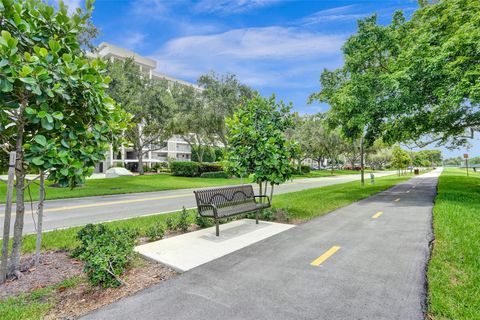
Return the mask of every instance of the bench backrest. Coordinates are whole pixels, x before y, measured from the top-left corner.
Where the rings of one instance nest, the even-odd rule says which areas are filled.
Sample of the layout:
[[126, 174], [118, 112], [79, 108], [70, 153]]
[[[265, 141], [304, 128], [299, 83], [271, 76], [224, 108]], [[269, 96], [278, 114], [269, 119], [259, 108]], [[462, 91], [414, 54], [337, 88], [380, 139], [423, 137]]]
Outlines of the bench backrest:
[[203, 208], [199, 205], [210, 204], [214, 204], [218, 209], [248, 203], [255, 203], [254, 194], [252, 185], [241, 185], [239, 186], [233, 186], [218, 188], [206, 189], [195, 191], [194, 192], [196, 199], [197, 204], [199, 207], [199, 212], [212, 210], [208, 208]]

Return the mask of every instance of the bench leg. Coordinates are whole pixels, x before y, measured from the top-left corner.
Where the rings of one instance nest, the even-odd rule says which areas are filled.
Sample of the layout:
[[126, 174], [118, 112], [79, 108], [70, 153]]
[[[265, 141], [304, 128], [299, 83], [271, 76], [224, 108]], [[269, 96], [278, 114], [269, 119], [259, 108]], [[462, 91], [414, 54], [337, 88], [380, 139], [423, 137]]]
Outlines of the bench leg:
[[256, 224], [259, 224], [259, 210], [257, 210], [256, 213]]
[[216, 229], [216, 235], [218, 238], [219, 234], [219, 220], [217, 219], [215, 219]]

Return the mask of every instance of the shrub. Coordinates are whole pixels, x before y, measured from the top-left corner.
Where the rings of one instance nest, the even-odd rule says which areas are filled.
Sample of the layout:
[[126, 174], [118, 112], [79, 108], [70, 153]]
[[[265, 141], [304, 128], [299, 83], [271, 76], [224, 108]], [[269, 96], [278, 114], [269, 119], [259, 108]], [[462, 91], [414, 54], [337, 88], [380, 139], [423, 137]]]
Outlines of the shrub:
[[198, 176], [199, 174], [199, 163], [195, 162], [179, 161], [172, 161], [170, 164], [170, 168], [173, 176], [182, 176], [191, 177]]
[[154, 241], [161, 240], [164, 236], [165, 231], [163, 225], [160, 223], [156, 223], [148, 228], [146, 232], [146, 236], [148, 237], [149, 241]]
[[176, 224], [174, 219], [171, 217], [167, 217], [165, 221], [167, 229], [171, 231], [176, 231], [177, 229], [177, 224]]
[[218, 171], [220, 172], [205, 172], [200, 175], [201, 178], [229, 178], [229, 175], [223, 171]]
[[104, 287], [116, 287], [122, 283], [118, 277], [123, 274], [134, 255], [134, 250], [137, 234], [129, 230], [123, 229], [111, 229], [102, 224], [98, 225], [89, 224], [77, 232], [77, 238], [80, 242], [80, 246], [74, 250], [73, 255], [84, 262], [84, 272], [86, 273], [91, 284], [96, 285], [101, 285]]
[[214, 225], [213, 220], [208, 218], [203, 217], [198, 214], [197, 213], [196, 220], [196, 224], [201, 228], [206, 228], [210, 227]]
[[189, 215], [185, 207], [183, 207], [182, 211], [178, 218], [177, 224], [176, 225], [177, 229], [182, 230], [180, 231], [185, 232], [187, 231], [190, 224], [188, 220]]
[[201, 173], [212, 172], [219, 172], [223, 171], [223, 167], [222, 164], [218, 163], [201, 163], [199, 168], [199, 172]]
[[301, 165], [301, 166], [300, 170], [302, 174], [306, 174], [310, 173], [311, 169], [310, 166], [306, 165]]

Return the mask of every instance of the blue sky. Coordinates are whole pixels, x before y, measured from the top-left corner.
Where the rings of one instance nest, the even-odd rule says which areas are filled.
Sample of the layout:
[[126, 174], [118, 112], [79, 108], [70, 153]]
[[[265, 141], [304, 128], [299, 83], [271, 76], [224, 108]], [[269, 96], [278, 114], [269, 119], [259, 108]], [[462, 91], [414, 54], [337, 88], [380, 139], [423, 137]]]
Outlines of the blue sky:
[[[333, 69], [342, 65], [341, 47], [346, 38], [356, 31], [356, 20], [376, 13], [381, 23], [389, 23], [392, 15], [397, 10], [403, 10], [408, 17], [417, 7], [417, 0], [332, 0], [300, 1], [256, 0], [201, 0], [197, 1], [181, 0], [172, 1], [150, 0], [96, 0], [93, 21], [101, 33], [96, 42], [105, 41], [134, 51], [157, 60], [159, 72], [195, 83], [199, 76], [212, 70], [219, 73], [235, 73], [240, 81], [260, 91], [265, 97], [275, 93], [277, 97], [293, 104], [295, 110], [302, 114], [328, 110], [328, 106], [319, 104], [307, 105], [307, 99], [310, 94], [319, 90], [319, 75], [324, 68]], [[82, 4], [82, 0], [63, 1], [73, 8]], [[445, 154], [456, 155], [462, 152], [456, 151]]]

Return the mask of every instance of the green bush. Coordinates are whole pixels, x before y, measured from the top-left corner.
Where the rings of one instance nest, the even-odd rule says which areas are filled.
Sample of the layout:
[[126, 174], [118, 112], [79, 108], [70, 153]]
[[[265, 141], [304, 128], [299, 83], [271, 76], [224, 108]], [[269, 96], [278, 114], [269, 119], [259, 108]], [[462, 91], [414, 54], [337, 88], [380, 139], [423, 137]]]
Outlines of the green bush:
[[300, 169], [302, 174], [306, 174], [310, 173], [311, 169], [311, 167], [307, 165], [301, 165], [301, 169]]
[[167, 229], [171, 231], [176, 231], [177, 229], [177, 224], [176, 224], [174, 219], [171, 217], [167, 217], [165, 221]]
[[177, 229], [182, 230], [180, 231], [185, 232], [187, 231], [190, 224], [188, 220], [189, 215], [185, 207], [183, 207], [182, 211], [178, 218], [177, 224], [176, 225]]
[[165, 231], [163, 225], [160, 223], [156, 223], [148, 228], [146, 232], [146, 236], [148, 237], [149, 241], [154, 241], [161, 240], [164, 236]]
[[202, 173], [211, 172], [219, 172], [223, 171], [223, 167], [222, 164], [218, 163], [201, 163], [199, 169], [199, 171], [202, 175]]
[[186, 161], [172, 161], [170, 164], [170, 168], [173, 176], [182, 176], [191, 177], [198, 176], [200, 172], [199, 169], [200, 165], [196, 162]]
[[119, 278], [125, 271], [128, 265], [133, 258], [134, 254], [133, 250], [135, 245], [137, 234], [129, 230], [123, 229], [111, 229], [102, 224], [96, 225], [89, 224], [78, 231], [77, 238], [81, 244], [74, 250], [73, 255], [80, 260], [84, 262], [84, 272], [86, 273], [91, 284], [106, 287], [115, 287], [121, 284]]
[[201, 174], [200, 177], [203, 178], [229, 178], [229, 175], [223, 171], [218, 171], [220, 172], [206, 172]]
[[210, 227], [214, 225], [213, 219], [208, 218], [200, 216], [201, 215], [197, 214], [196, 219], [196, 224], [201, 228], [206, 228]]

